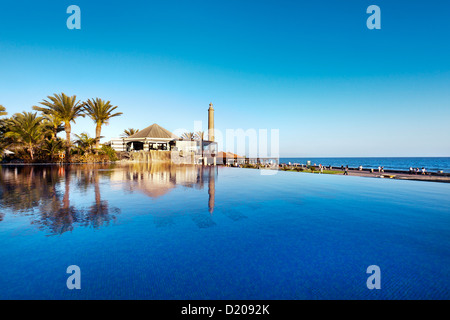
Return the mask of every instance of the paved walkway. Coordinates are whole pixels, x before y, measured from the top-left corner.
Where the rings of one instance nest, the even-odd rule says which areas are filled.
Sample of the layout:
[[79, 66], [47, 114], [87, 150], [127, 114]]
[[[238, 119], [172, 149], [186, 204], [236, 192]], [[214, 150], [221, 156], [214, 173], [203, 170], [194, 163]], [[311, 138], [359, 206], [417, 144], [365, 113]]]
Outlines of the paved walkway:
[[[445, 182], [450, 183], [450, 175], [443, 175], [433, 174], [427, 173], [426, 175], [418, 174], [410, 174], [406, 172], [389, 171], [387, 172], [381, 173], [376, 170], [372, 173], [370, 171], [349, 169], [349, 176], [373, 177], [374, 178], [388, 178], [406, 180], [432, 181], [437, 182]], [[340, 168], [333, 168], [334, 171], [341, 171]]]

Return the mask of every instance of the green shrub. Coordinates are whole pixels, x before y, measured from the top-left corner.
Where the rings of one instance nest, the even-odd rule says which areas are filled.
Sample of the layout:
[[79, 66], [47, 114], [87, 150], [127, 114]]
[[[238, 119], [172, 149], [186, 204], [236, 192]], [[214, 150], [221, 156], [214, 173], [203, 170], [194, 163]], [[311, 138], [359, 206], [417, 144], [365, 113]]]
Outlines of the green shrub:
[[101, 149], [101, 153], [107, 155], [109, 157], [109, 161], [117, 161], [118, 159], [117, 153], [116, 152], [111, 146], [103, 145]]

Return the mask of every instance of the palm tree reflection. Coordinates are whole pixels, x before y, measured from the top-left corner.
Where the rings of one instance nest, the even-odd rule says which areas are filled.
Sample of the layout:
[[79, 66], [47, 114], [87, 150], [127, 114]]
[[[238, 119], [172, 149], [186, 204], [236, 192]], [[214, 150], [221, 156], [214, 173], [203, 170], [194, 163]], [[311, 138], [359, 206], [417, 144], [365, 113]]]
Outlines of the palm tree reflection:
[[101, 196], [99, 182], [99, 170], [95, 170], [93, 175], [94, 185], [95, 201], [93, 205], [89, 207], [87, 212], [84, 216], [83, 226], [90, 226], [94, 228], [98, 228], [104, 225], [109, 225], [110, 221], [115, 222], [116, 218], [115, 214], [120, 214], [120, 209], [115, 207], [110, 208], [107, 200], [101, 200]]
[[115, 214], [121, 213], [119, 208], [109, 208], [107, 201], [101, 201], [99, 182], [99, 172], [94, 169], [94, 186], [95, 200], [93, 205], [86, 209], [81, 206], [76, 207], [70, 202], [72, 180], [73, 176], [84, 177], [76, 181], [86, 181], [90, 171], [81, 166], [77, 167], [65, 166], [23, 166], [21, 167], [4, 167], [0, 172], [1, 180], [0, 187], [2, 195], [1, 207], [9, 209], [12, 214], [20, 214], [32, 217], [30, 222], [39, 228], [52, 234], [61, 234], [65, 232], [74, 230], [74, 226], [80, 226], [98, 228], [115, 220]]
[[[42, 199], [45, 206], [39, 206], [40, 213], [33, 222], [33, 223], [38, 225], [41, 230], [49, 230], [51, 234], [61, 234], [68, 231], [72, 231], [75, 223], [76, 223], [80, 220], [81, 212], [74, 207], [70, 205], [70, 185], [71, 179], [70, 170], [62, 167], [59, 170], [59, 174], [64, 176], [64, 193], [61, 201], [60, 202], [61, 197], [56, 191], [53, 198], [44, 198]], [[52, 186], [55, 191], [55, 186]]]
[[[102, 183], [112, 185], [117, 183], [124, 190], [132, 193], [137, 192], [144, 194], [150, 198], [158, 198], [164, 196], [179, 186], [201, 190], [208, 187], [208, 195], [205, 201], [205, 210], [193, 211], [189, 213], [192, 220], [199, 228], [207, 228], [215, 225], [212, 216], [215, 205], [215, 181], [217, 174], [217, 167], [189, 166], [173, 166], [166, 164], [135, 163], [131, 165], [118, 167], [107, 165], [36, 166], [2, 166], [0, 172], [0, 221], [4, 220], [5, 214], [29, 216], [32, 224], [37, 226], [40, 230], [54, 234], [62, 234], [68, 231], [72, 231], [77, 227], [88, 227], [96, 229], [107, 226], [115, 222], [121, 210], [110, 205], [108, 200], [102, 198]], [[185, 212], [155, 210], [150, 212], [154, 217], [154, 223], [158, 226], [172, 226], [174, 217], [185, 215]], [[92, 194], [95, 200], [89, 205], [79, 198], [81, 193], [82, 199]], [[126, 209], [133, 211], [132, 206]], [[73, 200], [75, 194], [77, 198]]]

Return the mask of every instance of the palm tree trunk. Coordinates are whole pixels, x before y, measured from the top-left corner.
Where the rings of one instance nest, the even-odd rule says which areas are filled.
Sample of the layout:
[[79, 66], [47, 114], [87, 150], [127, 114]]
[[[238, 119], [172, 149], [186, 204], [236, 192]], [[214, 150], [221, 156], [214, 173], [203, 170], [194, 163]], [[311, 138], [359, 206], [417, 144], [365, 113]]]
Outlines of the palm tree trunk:
[[71, 130], [71, 126], [69, 122], [65, 123], [66, 141], [66, 161], [68, 161], [70, 156], [70, 140]]
[[32, 142], [31, 144], [30, 142], [29, 149], [31, 160], [33, 160], [34, 159], [33, 150]]
[[200, 145], [201, 149], [202, 161], [203, 163], [201, 164], [204, 164], [204, 158], [203, 160], [204, 156], [203, 143], [203, 137], [201, 137], [201, 141], [200, 141], [201, 143]]
[[98, 149], [99, 147], [99, 142], [101, 134], [101, 124], [99, 123], [97, 123], [96, 130], [96, 141], [95, 148]]

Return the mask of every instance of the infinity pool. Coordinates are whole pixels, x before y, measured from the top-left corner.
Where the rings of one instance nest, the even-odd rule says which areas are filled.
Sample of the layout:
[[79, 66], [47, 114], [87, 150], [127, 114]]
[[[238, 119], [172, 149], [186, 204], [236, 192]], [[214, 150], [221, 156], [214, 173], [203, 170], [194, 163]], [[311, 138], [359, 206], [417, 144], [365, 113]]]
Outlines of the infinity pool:
[[[259, 170], [247, 169], [136, 164], [127, 166], [0, 166], [0, 299], [450, 299], [450, 184], [285, 172], [262, 176]], [[68, 290], [66, 268], [75, 264], [81, 268], [81, 290]], [[368, 290], [366, 268], [375, 264], [381, 269], [381, 290]]]

